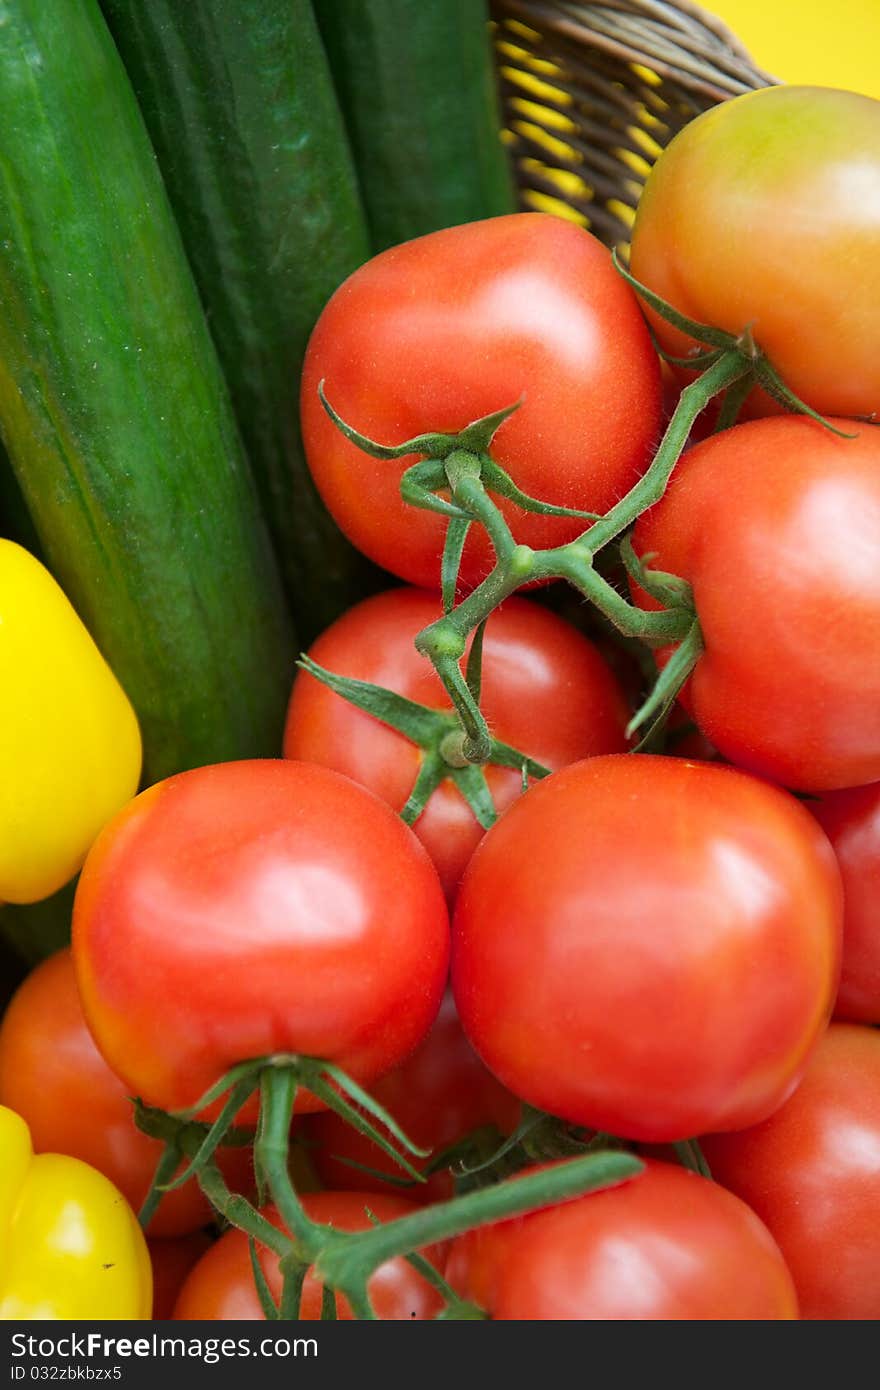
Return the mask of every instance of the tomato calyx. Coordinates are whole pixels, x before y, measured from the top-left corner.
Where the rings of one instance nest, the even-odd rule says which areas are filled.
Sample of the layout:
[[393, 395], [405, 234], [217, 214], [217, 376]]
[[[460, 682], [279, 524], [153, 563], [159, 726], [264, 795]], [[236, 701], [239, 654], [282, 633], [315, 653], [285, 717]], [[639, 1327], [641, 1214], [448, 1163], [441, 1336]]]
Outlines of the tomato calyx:
[[[140, 1106], [138, 1121], [161, 1138], [192, 1156], [185, 1173], [161, 1185], [163, 1190], [195, 1176], [220, 1217], [247, 1233], [256, 1288], [265, 1317], [274, 1320], [297, 1319], [306, 1269], [311, 1268], [324, 1286], [322, 1318], [336, 1317], [334, 1293], [343, 1294], [357, 1319], [376, 1318], [366, 1285], [375, 1270], [396, 1256], [407, 1256], [444, 1296], [446, 1318], [482, 1317], [481, 1310], [459, 1300], [417, 1252], [474, 1228], [629, 1180], [642, 1171], [643, 1163], [631, 1153], [603, 1150], [501, 1182], [362, 1231], [344, 1232], [309, 1218], [291, 1180], [289, 1161], [290, 1130], [297, 1092], [303, 1085], [381, 1145], [417, 1182], [425, 1180], [372, 1124], [367, 1115], [378, 1117], [399, 1145], [410, 1153], [425, 1156], [404, 1134], [390, 1115], [355, 1082], [329, 1063], [285, 1055], [251, 1060], [229, 1071], [188, 1111], [171, 1116]], [[260, 1113], [253, 1148], [259, 1208], [270, 1195], [285, 1227], [280, 1230], [243, 1196], [230, 1192], [213, 1158], [217, 1147], [231, 1129], [236, 1114], [256, 1086], [260, 1092]], [[280, 1301], [275, 1304], [259, 1265], [257, 1246], [262, 1245], [279, 1257], [283, 1283]], [[194, 1115], [227, 1094], [219, 1118], [209, 1126], [194, 1121]]]
[[[464, 751], [464, 736], [456, 713], [432, 709], [377, 685], [330, 672], [304, 654], [297, 663], [301, 668], [348, 702], [403, 735], [422, 750], [422, 760], [414, 785], [400, 814], [405, 823], [413, 825], [422, 814], [431, 796], [444, 780], [451, 779], [481, 826], [487, 830], [498, 816], [483, 768], [469, 761]], [[524, 753], [492, 736], [486, 762], [521, 772], [525, 789], [530, 779], [538, 780], [548, 775], [550, 770]], [[474, 635], [464, 678], [473, 699], [478, 703], [480, 698], [483, 624]]]
[[[441, 513], [448, 521], [441, 561], [443, 615], [414, 636], [417, 650], [431, 661], [453, 705], [459, 733], [447, 729], [445, 740], [428, 750], [403, 817], [413, 823], [443, 776], [454, 775], [480, 824], [487, 827], [492, 821], [484, 782], [472, 777], [470, 768], [498, 760], [472, 671], [462, 672], [461, 664], [469, 634], [479, 632], [494, 609], [525, 584], [564, 578], [624, 635], [650, 645], [675, 647], [649, 695], [628, 726], [628, 735], [645, 730], [635, 752], [651, 745], [702, 653], [703, 641], [689, 586], [679, 577], [653, 572], [637, 560], [626, 536], [643, 512], [661, 500], [697, 417], [715, 396], [724, 394], [717, 429], [733, 425], [751, 389], [760, 386], [787, 409], [810, 416], [835, 434], [851, 437], [821, 417], [786, 386], [756, 340], [751, 323], [735, 334], [689, 319], [632, 276], [614, 256], [615, 269], [650, 308], [696, 342], [688, 358], [667, 359], [700, 372], [684, 389], [651, 464], [632, 488], [603, 515], [549, 505], [524, 494], [488, 453], [495, 435], [519, 404], [508, 405], [474, 422], [456, 434], [429, 432], [392, 446], [372, 441], [344, 421], [329, 403], [322, 380], [317, 390], [327, 415], [350, 442], [374, 458], [396, 459], [413, 454], [421, 456], [401, 478], [401, 495], [409, 504]], [[535, 550], [518, 542], [496, 499], [513, 503], [522, 510], [582, 519], [590, 523], [576, 539], [555, 548]], [[456, 603], [459, 573], [466, 537], [475, 523], [484, 529], [494, 553], [494, 567], [476, 588]], [[661, 607], [648, 610], [633, 605], [599, 572], [594, 562], [601, 549], [620, 539], [621, 558], [629, 573]]]
[[[202, 1150], [211, 1127], [207, 1124], [175, 1117], [162, 1110], [145, 1105], [140, 1099], [134, 1099], [134, 1117], [137, 1128], [149, 1137], [160, 1141], [164, 1146], [149, 1190], [137, 1215], [142, 1228], [147, 1229], [165, 1193], [182, 1185], [190, 1177], [191, 1163], [177, 1180], [175, 1176], [183, 1159], [194, 1160]], [[217, 1147], [247, 1148], [253, 1143], [253, 1131], [230, 1124], [225, 1130], [210, 1155], [211, 1160]]]
[[[493, 740], [479, 703], [479, 693], [460, 665], [469, 635], [479, 629], [498, 605], [526, 584], [563, 578], [579, 591], [623, 634], [656, 645], [690, 640], [685, 657], [698, 645], [692, 605], [683, 601], [666, 610], [647, 612], [628, 602], [593, 566], [597, 553], [631, 527], [640, 514], [662, 496], [694, 421], [712, 397], [749, 373], [750, 367], [742, 354], [720, 353], [697, 380], [684, 389], [651, 466], [631, 490], [604, 516], [554, 506], [524, 495], [487, 452], [496, 431], [517, 406], [508, 406], [469, 425], [457, 435], [427, 433], [395, 446], [369, 440], [340, 418], [329, 402], [321, 382], [318, 393], [328, 415], [349, 440], [372, 456], [388, 459], [419, 452], [426, 456], [405, 472], [400, 489], [406, 501], [444, 513], [448, 522], [441, 567], [444, 615], [415, 636], [415, 647], [431, 661], [451, 700], [463, 736], [456, 748], [465, 763], [480, 765], [492, 760]], [[564, 545], [539, 552], [518, 543], [491, 493], [524, 509], [584, 519], [591, 523], [579, 537]], [[467, 531], [476, 522], [486, 531], [496, 558], [492, 572], [470, 593], [456, 604], [458, 572]], [[664, 689], [636, 727], [669, 708], [673, 699]], [[426, 786], [434, 774], [425, 770]]]
[[694, 607], [691, 587], [685, 580], [669, 573], [651, 569], [648, 563], [653, 555], [637, 556], [628, 533], [619, 544], [620, 555], [628, 575], [650, 596], [666, 607], [692, 613], [692, 621], [679, 644], [659, 674], [648, 696], [626, 727], [629, 736], [647, 724], [647, 729], [639, 748], [649, 743], [668, 716], [680, 691], [690, 676], [703, 650], [702, 632]]
[[739, 333], [734, 334], [687, 317], [625, 269], [614, 249], [612, 259], [617, 271], [643, 301], [670, 325], [696, 341], [697, 346], [689, 356], [681, 357], [668, 354], [653, 335], [656, 351], [671, 365], [703, 371], [721, 361], [730, 353], [743, 362], [748, 371], [726, 395], [717, 427], [718, 432], [733, 425], [752, 387], [759, 386], [779, 404], [792, 412], [806, 415], [840, 438], [854, 437], [837, 428], [794, 393], [788, 386], [755, 340], [752, 323], [747, 323]]
[[[405, 1157], [406, 1152], [422, 1159], [429, 1153], [413, 1143], [385, 1108], [339, 1066], [326, 1060], [290, 1054], [275, 1054], [268, 1057], [251, 1059], [229, 1070], [188, 1110], [172, 1115], [142, 1107], [137, 1116], [139, 1124], [145, 1116], [153, 1134], [191, 1151], [194, 1133], [201, 1139], [185, 1170], [162, 1186], [164, 1191], [178, 1187], [199, 1174], [229, 1134], [235, 1134], [234, 1120], [255, 1091], [260, 1091], [262, 1116], [265, 1099], [280, 1076], [295, 1091], [307, 1091], [384, 1150], [417, 1182], [424, 1182], [423, 1176]], [[210, 1124], [193, 1124], [196, 1116], [226, 1096], [218, 1117]], [[259, 1194], [266, 1188], [256, 1155], [261, 1149], [259, 1130], [254, 1153]], [[371, 1120], [376, 1118], [388, 1133], [384, 1135]], [[401, 1146], [396, 1149], [388, 1134]]]
[[[513, 541], [508, 526], [488, 494], [492, 492], [525, 511], [541, 515], [597, 521], [596, 512], [573, 509], [540, 500], [522, 491], [488, 452], [497, 431], [522, 403], [517, 401], [470, 423], [459, 433], [427, 432], [396, 445], [385, 445], [366, 437], [342, 419], [327, 399], [323, 380], [318, 387], [319, 398], [330, 419], [345, 437], [370, 457], [392, 461], [415, 453], [424, 456], [405, 471], [399, 483], [402, 500], [420, 509], [438, 512], [450, 521], [441, 564], [441, 585], [445, 612], [454, 605], [462, 552], [470, 524], [478, 521], [486, 530], [497, 553]], [[439, 495], [448, 491], [451, 498]]]

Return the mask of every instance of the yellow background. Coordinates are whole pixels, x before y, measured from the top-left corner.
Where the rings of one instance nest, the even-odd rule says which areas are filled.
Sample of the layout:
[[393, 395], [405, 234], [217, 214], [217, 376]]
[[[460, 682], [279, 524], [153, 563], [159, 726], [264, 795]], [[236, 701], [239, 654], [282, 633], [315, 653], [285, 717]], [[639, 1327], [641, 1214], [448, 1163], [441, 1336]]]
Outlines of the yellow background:
[[711, 0], [703, 6], [723, 20], [738, 35], [758, 65], [785, 82], [843, 87], [880, 98], [880, 0]]

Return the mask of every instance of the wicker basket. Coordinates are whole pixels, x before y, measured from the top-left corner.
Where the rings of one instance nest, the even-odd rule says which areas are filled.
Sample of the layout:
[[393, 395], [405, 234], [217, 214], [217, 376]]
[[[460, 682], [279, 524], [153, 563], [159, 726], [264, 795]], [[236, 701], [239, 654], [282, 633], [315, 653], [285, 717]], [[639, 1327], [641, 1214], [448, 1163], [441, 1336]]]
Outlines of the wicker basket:
[[725, 99], [772, 84], [775, 79], [756, 68], [732, 32], [690, 0], [607, 0], [604, 4], [532, 0], [491, 0], [506, 130], [523, 207], [561, 213], [589, 227], [601, 240], [626, 252], [635, 207], [654, 158], [679, 129], [700, 112]]

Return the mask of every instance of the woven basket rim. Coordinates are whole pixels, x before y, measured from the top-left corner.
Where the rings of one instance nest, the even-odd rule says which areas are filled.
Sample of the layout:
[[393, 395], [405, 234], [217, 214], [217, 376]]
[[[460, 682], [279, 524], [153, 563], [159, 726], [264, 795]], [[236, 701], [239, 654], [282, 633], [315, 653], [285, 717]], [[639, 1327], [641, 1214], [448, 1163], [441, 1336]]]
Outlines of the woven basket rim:
[[744, 46], [727, 25], [691, 0], [602, 0], [602, 4], [585, 0], [505, 0], [494, 7], [506, 17], [565, 41], [569, 59], [577, 49], [598, 50], [619, 61], [649, 68], [659, 77], [674, 80], [682, 86], [718, 100], [764, 86], [777, 84], [779, 80], [755, 65]]

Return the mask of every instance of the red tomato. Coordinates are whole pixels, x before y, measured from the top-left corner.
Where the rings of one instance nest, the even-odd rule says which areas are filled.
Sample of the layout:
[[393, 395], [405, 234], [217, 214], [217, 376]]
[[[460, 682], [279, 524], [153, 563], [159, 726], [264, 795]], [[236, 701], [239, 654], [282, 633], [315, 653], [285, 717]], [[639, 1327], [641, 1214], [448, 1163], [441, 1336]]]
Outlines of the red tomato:
[[[692, 449], [681, 461], [665, 498], [638, 521], [633, 538], [638, 554], [653, 554], [652, 565], [690, 581], [706, 645], [683, 697], [704, 733], [726, 758], [762, 776], [805, 791], [833, 790], [880, 779], [880, 429], [862, 426], [856, 439], [838, 439], [813, 421], [792, 416], [737, 426]], [[646, 607], [657, 606], [637, 590], [636, 599]]]
[[[194, 1268], [183, 1287], [174, 1310], [175, 1320], [260, 1320], [264, 1317], [253, 1279], [247, 1236], [239, 1230], [228, 1230]], [[440, 1296], [402, 1255], [380, 1266], [369, 1281], [368, 1290], [378, 1317], [383, 1320], [423, 1320], [432, 1318], [444, 1304]], [[380, 1223], [411, 1215], [417, 1208], [401, 1198], [371, 1193], [346, 1191], [305, 1194], [300, 1198], [307, 1215], [313, 1220], [346, 1231], [366, 1230], [375, 1224], [367, 1213], [371, 1213]], [[321, 1315], [322, 1285], [310, 1270], [305, 1277], [300, 1312], [301, 1320], [319, 1320]], [[278, 1256], [258, 1246], [260, 1263], [277, 1306], [282, 1290]], [[337, 1317], [351, 1321], [351, 1310], [345, 1298], [336, 1295]], [[438, 1268], [442, 1268], [444, 1252], [437, 1248], [424, 1252]], [[278, 1229], [285, 1229], [276, 1210], [269, 1208], [263, 1213]]]
[[[301, 419], [308, 462], [323, 499], [343, 531], [368, 556], [409, 582], [437, 589], [445, 523], [440, 516], [404, 505], [399, 494], [399, 477], [416, 456], [393, 462], [373, 460], [345, 439], [325, 414], [317, 393], [322, 378], [329, 401], [348, 424], [379, 443], [396, 444], [427, 431], [457, 432], [473, 421], [522, 400], [522, 405], [500, 428], [491, 452], [523, 491], [551, 503], [603, 512], [631, 487], [648, 462], [660, 421], [660, 367], [634, 295], [614, 270], [607, 250], [581, 227], [548, 215], [528, 212], [443, 230], [386, 251], [357, 270], [337, 291], [320, 317], [308, 348], [302, 386]], [[535, 548], [561, 544], [583, 531], [585, 522], [528, 515], [506, 503], [502, 505], [518, 540]], [[465, 549], [461, 580], [469, 587], [488, 571], [491, 552], [481, 528], [475, 527]]]
[[[419, 1048], [408, 1059], [371, 1086], [370, 1091], [419, 1147], [430, 1150], [432, 1155], [446, 1149], [480, 1126], [493, 1125], [503, 1134], [511, 1133], [519, 1121], [521, 1105], [484, 1067], [463, 1035], [451, 993], [447, 993], [435, 1024]], [[316, 1173], [326, 1187], [343, 1189], [356, 1180], [364, 1191], [388, 1193], [388, 1186], [381, 1179], [352, 1168], [346, 1159], [400, 1179], [403, 1171], [383, 1151], [330, 1111], [307, 1118], [296, 1132], [309, 1143], [308, 1151]], [[413, 1186], [406, 1194], [415, 1201], [433, 1201], [453, 1195], [452, 1176], [445, 1170], [434, 1174], [423, 1187]]]
[[[880, 410], [880, 258], [880, 102], [854, 93], [815, 88], [775, 87], [721, 103], [688, 124], [657, 161], [640, 200], [633, 231], [631, 263], [632, 273], [689, 318], [738, 334], [748, 327], [789, 386], [817, 410], [832, 415], [868, 415]], [[650, 317], [662, 345], [680, 357], [687, 353], [691, 341], [651, 312]]]
[[880, 782], [868, 786], [831, 793], [808, 805], [830, 839], [841, 870], [845, 899], [842, 974], [835, 1010], [835, 1017], [866, 1023], [880, 1023], [880, 857]]
[[[616, 681], [595, 648], [564, 620], [537, 604], [513, 598], [492, 615], [485, 632], [481, 706], [495, 736], [552, 769], [596, 753], [624, 751], [628, 710]], [[376, 792], [397, 811], [404, 807], [420, 767], [421, 751], [406, 738], [352, 706], [315, 679], [301, 671], [293, 687], [284, 740], [284, 755], [329, 766]], [[414, 634], [443, 614], [437, 596], [422, 590], [398, 589], [368, 599], [345, 614], [318, 639], [308, 654], [327, 670], [380, 685], [435, 709], [452, 707], [430, 663], [414, 649]], [[432, 857], [450, 899], [483, 832], [455, 785], [449, 780], [437, 788], [413, 829]], [[521, 773], [489, 766], [486, 775], [497, 809], [502, 810], [522, 792]]]
[[793, 1276], [804, 1318], [820, 1320], [877, 1320], [880, 1311], [880, 1032], [855, 1025], [833, 1024], [822, 1039], [801, 1083], [787, 1103], [764, 1123], [738, 1133], [704, 1137], [701, 1142], [714, 1177], [748, 1203], [766, 1223], [780, 1247]]
[[150, 1240], [148, 1244], [153, 1274], [153, 1321], [163, 1321], [172, 1319], [175, 1304], [181, 1289], [190, 1271], [212, 1245], [213, 1239], [206, 1231], [197, 1231], [192, 1234], [171, 1239]]
[[789, 1271], [768, 1230], [745, 1204], [709, 1181], [679, 1167], [648, 1160], [644, 1173], [618, 1186], [493, 1227], [479, 1229], [459, 1238], [451, 1247], [445, 1276], [458, 1293], [486, 1308], [494, 1320], [790, 1320], [798, 1317], [796, 1296]]
[[[36, 1153], [54, 1152], [76, 1157], [96, 1168], [114, 1183], [137, 1212], [146, 1196], [163, 1148], [136, 1128], [128, 1090], [108, 1066], [96, 1048], [83, 1016], [69, 950], [62, 950], [39, 965], [21, 985], [0, 1023], [0, 1103], [13, 1109], [29, 1123]], [[152, 1236], [177, 1236], [194, 1230], [211, 1220], [211, 1211], [195, 1180], [164, 1196], [148, 1230]], [[249, 1192], [254, 1182], [248, 1150], [229, 1148], [219, 1154], [227, 1180], [235, 1191]]]
[[[143, 792], [105, 828], [88, 857], [78, 887], [74, 912], [74, 956], [86, 1019], [104, 1055], [134, 1093], [172, 1112], [190, 1106], [235, 1063], [280, 1052], [304, 1054], [333, 1061], [363, 1082], [388, 1070], [417, 1045], [437, 1014], [445, 982], [449, 947], [448, 915], [436, 872], [415, 836], [382, 801], [339, 774], [300, 763], [270, 760], [223, 764], [181, 773]], [[314, 1097], [300, 1096], [301, 1108], [316, 1108]]]
[[661, 1141], [750, 1124], [768, 1115], [789, 1096], [832, 1009], [839, 969], [841, 898], [839, 875], [828, 841], [795, 798], [732, 769], [670, 758], [618, 755], [578, 763], [536, 785], [489, 830], [466, 871], [457, 903], [453, 935], [453, 986], [463, 1028], [480, 1055], [501, 1081], [524, 1100], [574, 1123], [636, 1139]]

